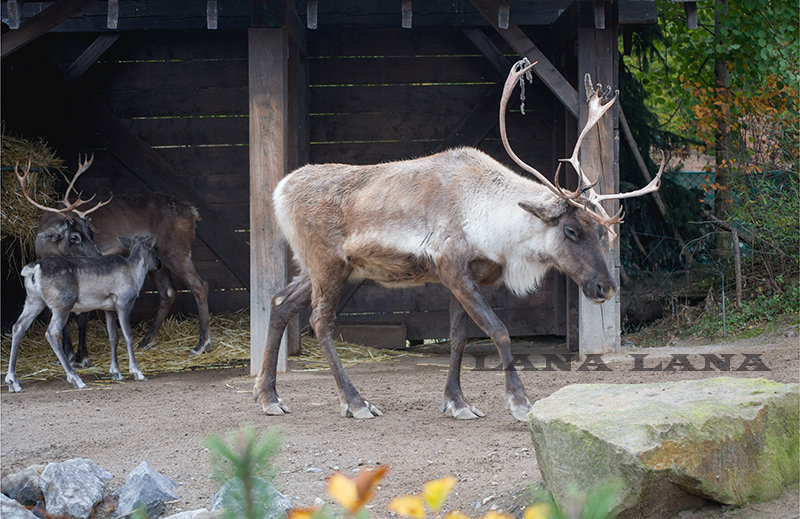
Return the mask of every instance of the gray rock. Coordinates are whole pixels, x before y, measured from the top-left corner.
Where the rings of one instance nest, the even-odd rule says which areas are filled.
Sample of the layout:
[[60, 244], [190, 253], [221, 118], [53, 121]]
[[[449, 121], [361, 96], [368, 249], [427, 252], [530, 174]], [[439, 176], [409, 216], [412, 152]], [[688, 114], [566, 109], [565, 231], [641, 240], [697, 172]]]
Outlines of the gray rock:
[[147, 462], [141, 462], [128, 476], [124, 484], [119, 491], [119, 500], [113, 517], [120, 517], [131, 513], [141, 506], [145, 509], [149, 517], [155, 517], [163, 514], [165, 502], [180, 499], [171, 491], [179, 485], [153, 469]]
[[202, 517], [208, 517], [209, 512], [206, 508], [195, 510], [185, 511], [175, 514], [169, 516], [163, 519], [202, 519]]
[[[254, 478], [254, 495], [256, 499], [256, 505], [260, 510], [264, 510], [263, 519], [276, 519], [285, 517], [291, 506], [289, 499], [278, 491], [270, 482], [262, 478]], [[237, 517], [247, 517], [241, 506], [241, 500], [236, 497], [243, 495], [241, 481], [237, 479], [231, 479], [223, 485], [214, 497], [212, 503], [212, 512], [217, 510], [226, 509], [235, 513]]]
[[569, 488], [584, 493], [611, 481], [617, 482], [611, 511], [622, 517], [640, 515], [651, 517], [667, 516], [684, 507], [697, 505], [696, 496], [727, 504], [741, 504], [775, 498], [800, 475], [800, 385], [782, 384], [764, 379], [720, 378], [649, 384], [593, 384], [568, 386], [535, 403], [528, 417], [539, 468], [558, 505], [568, 508], [575, 497], [569, 495]]
[[21, 504], [17, 501], [8, 497], [4, 494], [0, 494], [0, 516], [4, 519], [37, 519], [35, 515]]
[[43, 500], [39, 479], [46, 465], [32, 465], [18, 472], [4, 476], [0, 482], [0, 488], [4, 494], [23, 505], [32, 506]]
[[77, 458], [58, 463], [51, 463], [47, 465], [40, 477], [41, 488], [44, 496], [47, 513], [54, 515], [67, 515], [80, 519], [87, 519], [91, 513], [96, 504], [102, 500], [105, 492], [106, 481], [113, 477], [110, 473], [97, 466], [91, 459]]

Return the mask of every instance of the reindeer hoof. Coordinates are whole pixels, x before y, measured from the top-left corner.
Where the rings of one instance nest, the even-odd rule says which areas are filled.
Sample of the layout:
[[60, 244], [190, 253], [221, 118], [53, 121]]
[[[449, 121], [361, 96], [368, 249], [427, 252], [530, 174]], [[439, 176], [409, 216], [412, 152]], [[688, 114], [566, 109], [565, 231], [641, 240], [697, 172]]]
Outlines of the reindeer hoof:
[[262, 406], [263, 413], [270, 416], [280, 416], [291, 412], [287, 406], [283, 404], [279, 400], [279, 402], [272, 403], [266, 406]]
[[454, 418], [458, 420], [470, 420], [485, 417], [485, 413], [474, 407], [466, 403], [459, 406], [452, 400], [443, 404], [441, 410], [445, 415], [449, 414]]
[[21, 387], [16, 379], [11, 379], [7, 377], [6, 377], [5, 381], [8, 386], [9, 392], [22, 392]]
[[110, 371], [109, 373], [112, 380], [118, 381], [122, 381], [123, 379], [121, 372], [117, 371]]
[[77, 389], [83, 389], [87, 387], [80, 377], [73, 377], [75, 378], [68, 377], [68, 382], [69, 382]]
[[153, 347], [156, 341], [144, 339], [136, 346], [136, 349], [141, 350], [147, 350]]
[[91, 367], [91, 364], [89, 358], [84, 358], [79, 360], [76, 358], [74, 358], [70, 361], [73, 368], [86, 368]]
[[254, 398], [257, 401], [261, 403], [263, 413], [272, 416], [278, 416], [291, 413], [289, 407], [282, 403], [282, 400], [276, 396], [269, 398], [259, 390], [258, 384], [256, 385], [253, 392]]
[[517, 420], [523, 422], [527, 422], [527, 418], [528, 414], [532, 408], [532, 405], [528, 398], [524, 396], [519, 398], [515, 398], [511, 396], [507, 396], [506, 403], [506, 408], [509, 409], [513, 417]]
[[147, 380], [145, 376], [139, 371], [134, 371], [130, 372], [131, 375], [135, 381], [143, 381]]
[[190, 355], [200, 355], [208, 351], [209, 347], [211, 343], [210, 339], [209, 339], [202, 343], [199, 343], [192, 349], [189, 352]]
[[341, 414], [343, 417], [347, 417], [351, 416], [357, 419], [371, 419], [375, 417], [383, 416], [383, 413], [376, 407], [364, 399], [363, 405], [356, 408], [348, 404], [343, 404], [341, 410]]

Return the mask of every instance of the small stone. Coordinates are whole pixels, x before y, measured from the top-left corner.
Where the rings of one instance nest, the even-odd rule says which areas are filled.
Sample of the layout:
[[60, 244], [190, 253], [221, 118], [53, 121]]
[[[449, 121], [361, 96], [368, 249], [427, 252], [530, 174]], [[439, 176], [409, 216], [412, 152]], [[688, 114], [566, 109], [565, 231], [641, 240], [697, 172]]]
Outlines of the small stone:
[[35, 515], [24, 506], [17, 501], [8, 497], [4, 494], [0, 494], [0, 516], [4, 519], [37, 519]]
[[45, 501], [47, 513], [53, 515], [68, 515], [78, 519], [88, 519], [96, 505], [103, 500], [107, 480], [113, 477], [110, 473], [100, 468], [91, 460], [83, 458], [77, 458], [58, 463], [49, 463], [40, 475], [40, 483]]

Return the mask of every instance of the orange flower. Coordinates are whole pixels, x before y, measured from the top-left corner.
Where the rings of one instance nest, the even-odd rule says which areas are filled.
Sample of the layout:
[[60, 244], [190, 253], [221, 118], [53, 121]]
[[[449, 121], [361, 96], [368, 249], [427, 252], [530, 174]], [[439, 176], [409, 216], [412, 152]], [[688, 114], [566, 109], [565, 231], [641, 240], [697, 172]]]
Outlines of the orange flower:
[[329, 479], [328, 488], [328, 492], [338, 503], [352, 514], [354, 514], [359, 510], [372, 498], [375, 488], [388, 471], [388, 466], [379, 466], [370, 470], [363, 467], [355, 479], [350, 478], [340, 473], [336, 473]]
[[311, 507], [309, 508], [294, 508], [290, 510], [288, 515], [286, 519], [311, 519], [314, 515], [319, 509], [315, 507]]

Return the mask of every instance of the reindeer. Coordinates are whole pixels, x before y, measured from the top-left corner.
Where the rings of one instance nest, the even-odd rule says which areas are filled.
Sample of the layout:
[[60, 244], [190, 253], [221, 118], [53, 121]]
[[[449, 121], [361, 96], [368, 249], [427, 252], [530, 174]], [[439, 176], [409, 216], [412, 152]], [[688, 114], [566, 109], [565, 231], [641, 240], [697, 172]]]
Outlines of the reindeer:
[[576, 281], [588, 299], [599, 304], [612, 297], [617, 288], [604, 260], [604, 229], [613, 240], [612, 226], [622, 222], [622, 212], [609, 216], [599, 202], [643, 194], [657, 189], [664, 163], [653, 183], [633, 193], [597, 195], [576, 158], [585, 135], [611, 107], [618, 96], [593, 88], [587, 76], [587, 97], [592, 115], [578, 138], [571, 160], [582, 181], [573, 193], [562, 188], [555, 177], [555, 185], [512, 153], [505, 132], [505, 110], [516, 81], [531, 68], [518, 63], [509, 74], [500, 105], [500, 124], [504, 145], [516, 162], [536, 176], [540, 183], [520, 176], [476, 148], [459, 148], [412, 160], [361, 166], [337, 164], [306, 165], [292, 172], [279, 183], [272, 196], [278, 224], [293, 251], [300, 273], [273, 297], [264, 359], [254, 386], [254, 395], [266, 415], [279, 415], [290, 412], [275, 391], [277, 355], [283, 330], [291, 317], [310, 301], [312, 309], [310, 321], [339, 387], [342, 415], [363, 419], [382, 415], [381, 411], [358, 393], [346, 374], [337, 355], [332, 336], [337, 303], [347, 280], [371, 279], [389, 287], [409, 287], [437, 281], [450, 290], [451, 357], [441, 410], [457, 419], [475, 419], [485, 414], [470, 404], [461, 390], [460, 368], [466, 343], [467, 316], [494, 340], [505, 370], [505, 406], [517, 420], [525, 420], [531, 404], [513, 364], [509, 333], [479, 290], [480, 285], [504, 285], [520, 296], [535, 290], [548, 269], [555, 268]]
[[127, 257], [115, 254], [95, 257], [76, 257], [50, 256], [27, 265], [21, 270], [27, 294], [24, 309], [12, 329], [12, 341], [8, 372], [5, 379], [11, 392], [21, 391], [16, 374], [16, 364], [20, 342], [33, 321], [46, 306], [51, 310], [52, 316], [46, 332], [46, 338], [64, 368], [68, 381], [79, 390], [86, 386], [70, 363], [62, 348], [61, 334], [70, 312], [80, 313], [95, 310], [104, 310], [112, 356], [109, 372], [113, 380], [122, 380], [117, 358], [118, 335], [114, 317], [115, 311], [127, 345], [130, 373], [135, 381], [145, 380], [135, 359], [130, 314], [148, 271], [160, 268], [155, 252], [156, 236], [140, 236], [132, 239], [119, 237], [130, 253]]
[[[158, 332], [177, 294], [171, 279], [171, 273], [177, 275], [192, 291], [197, 305], [200, 324], [198, 342], [189, 353], [202, 355], [210, 345], [208, 298], [208, 284], [200, 277], [192, 260], [191, 249], [195, 236], [195, 226], [200, 217], [196, 208], [189, 203], [170, 197], [153, 193], [136, 197], [116, 196], [86, 211], [77, 211], [77, 207], [89, 201], [69, 202], [70, 193], [77, 179], [92, 164], [93, 158], [79, 162], [79, 168], [69, 185], [61, 203], [65, 207], [57, 209], [38, 204], [29, 197], [24, 187], [25, 175], [18, 175], [24, 196], [45, 213], [39, 225], [35, 248], [37, 258], [58, 255], [70, 257], [103, 254], [119, 254], [125, 252], [116, 236], [156, 235], [158, 255], [162, 268], [151, 274], [160, 297], [159, 306], [147, 333], [139, 345], [143, 350], [152, 347]], [[85, 366], [89, 363], [85, 337], [85, 318], [78, 317], [79, 347], [74, 360], [77, 365]], [[68, 334], [64, 333], [66, 354], [73, 356]], [[96, 252], [91, 251], [87, 244], [92, 244]], [[87, 218], [88, 213], [93, 213], [92, 218]]]

